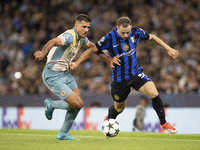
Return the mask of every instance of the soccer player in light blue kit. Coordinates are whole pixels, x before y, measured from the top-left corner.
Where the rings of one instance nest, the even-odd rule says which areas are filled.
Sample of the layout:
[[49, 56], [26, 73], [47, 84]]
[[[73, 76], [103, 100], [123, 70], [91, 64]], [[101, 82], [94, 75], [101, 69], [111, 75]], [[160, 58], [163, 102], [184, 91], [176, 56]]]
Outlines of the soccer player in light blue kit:
[[[75, 80], [69, 71], [69, 65], [70, 63], [76, 55], [79, 49], [83, 46], [87, 49], [95, 45], [88, 40], [87, 36], [90, 26], [91, 19], [85, 14], [81, 14], [76, 17], [75, 22], [74, 29], [68, 30], [61, 34], [57, 37], [47, 42], [41, 51], [35, 51], [34, 55], [36, 59], [41, 60], [48, 54], [47, 58], [47, 62], [42, 73], [42, 77], [45, 84], [48, 88], [50, 90], [58, 96], [62, 100], [54, 101], [48, 98], [43, 102], [46, 108], [45, 113], [47, 119], [51, 121], [54, 109], [62, 109], [67, 110], [64, 122], [56, 138], [59, 140], [78, 140], [70, 135], [68, 133], [79, 111], [83, 105], [83, 101], [81, 97], [80, 92]], [[109, 57], [104, 54], [100, 54], [99, 56], [106, 60], [104, 61], [109, 61]]]

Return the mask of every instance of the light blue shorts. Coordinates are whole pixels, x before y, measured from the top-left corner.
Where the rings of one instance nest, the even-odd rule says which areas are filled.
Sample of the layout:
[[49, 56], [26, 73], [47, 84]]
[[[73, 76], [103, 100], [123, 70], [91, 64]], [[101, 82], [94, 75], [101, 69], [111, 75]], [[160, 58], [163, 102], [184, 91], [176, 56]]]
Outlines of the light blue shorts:
[[74, 89], [78, 87], [76, 82], [74, 78], [68, 70], [66, 71], [55, 71], [51, 70], [52, 66], [51, 64], [47, 64], [44, 69], [42, 73], [42, 77], [45, 84], [49, 90], [50, 90], [57, 95], [60, 99], [64, 99], [68, 97], [72, 91]]

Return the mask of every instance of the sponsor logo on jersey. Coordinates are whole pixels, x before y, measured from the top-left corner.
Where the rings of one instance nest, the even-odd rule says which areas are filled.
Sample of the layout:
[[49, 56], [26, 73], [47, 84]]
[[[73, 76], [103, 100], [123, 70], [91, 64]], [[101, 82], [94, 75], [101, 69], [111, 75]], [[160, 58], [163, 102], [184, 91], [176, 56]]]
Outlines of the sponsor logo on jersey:
[[129, 51], [121, 54], [117, 54], [117, 55], [119, 58], [123, 56], [124, 55], [125, 55], [129, 56], [134, 55], [135, 51], [136, 52], [135, 48], [133, 49], [132, 49]]
[[113, 47], [117, 47], [119, 44], [115, 45], [113, 45]]

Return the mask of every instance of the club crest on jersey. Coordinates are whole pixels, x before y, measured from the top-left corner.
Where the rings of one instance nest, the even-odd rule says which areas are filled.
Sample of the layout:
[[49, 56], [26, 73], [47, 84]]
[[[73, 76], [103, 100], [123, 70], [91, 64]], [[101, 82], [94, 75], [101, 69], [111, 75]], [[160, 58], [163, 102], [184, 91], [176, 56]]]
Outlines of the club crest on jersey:
[[129, 51], [129, 47], [126, 43], [123, 47], [123, 49], [127, 51], [128, 49]]
[[131, 42], [135, 42], [135, 37], [134, 36], [130, 38]]
[[61, 90], [60, 94], [63, 96], [67, 93], [63, 90]]
[[119, 100], [121, 98], [117, 95], [114, 95], [115, 100]]

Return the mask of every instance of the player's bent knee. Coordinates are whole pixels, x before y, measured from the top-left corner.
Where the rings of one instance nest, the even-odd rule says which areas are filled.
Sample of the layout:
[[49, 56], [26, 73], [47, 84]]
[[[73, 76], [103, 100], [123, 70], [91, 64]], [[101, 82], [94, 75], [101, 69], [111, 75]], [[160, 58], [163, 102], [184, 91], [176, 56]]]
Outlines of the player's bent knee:
[[69, 103], [72, 109], [80, 110], [83, 106], [83, 100], [80, 98], [82, 97], [80, 97], [76, 94], [73, 92], [64, 100], [67, 101]]
[[80, 110], [83, 106], [83, 102], [79, 101], [78, 101], [74, 104], [74, 108], [77, 110]]
[[125, 107], [121, 107], [116, 109], [118, 113], [122, 113], [124, 111]]
[[153, 92], [149, 94], [149, 97], [152, 99], [158, 96], [159, 94], [157, 91], [155, 92]]

